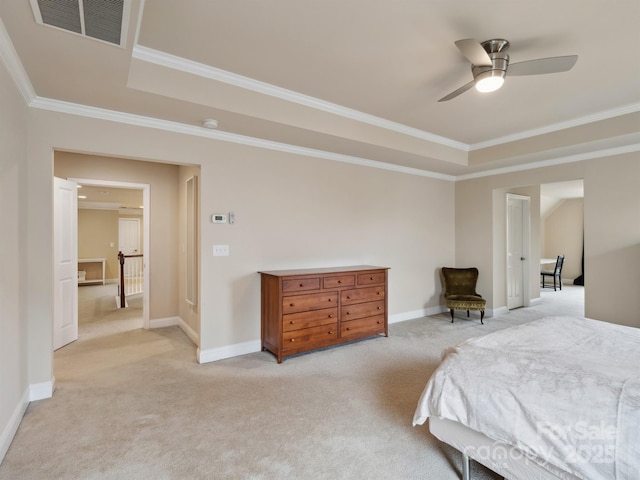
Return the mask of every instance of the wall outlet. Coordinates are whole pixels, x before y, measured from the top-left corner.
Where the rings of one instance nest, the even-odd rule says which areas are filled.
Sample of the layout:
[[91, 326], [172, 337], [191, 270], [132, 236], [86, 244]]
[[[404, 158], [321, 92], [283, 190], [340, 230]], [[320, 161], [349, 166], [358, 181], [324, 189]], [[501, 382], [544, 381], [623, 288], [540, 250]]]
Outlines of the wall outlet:
[[229, 256], [229, 245], [213, 245], [213, 256]]

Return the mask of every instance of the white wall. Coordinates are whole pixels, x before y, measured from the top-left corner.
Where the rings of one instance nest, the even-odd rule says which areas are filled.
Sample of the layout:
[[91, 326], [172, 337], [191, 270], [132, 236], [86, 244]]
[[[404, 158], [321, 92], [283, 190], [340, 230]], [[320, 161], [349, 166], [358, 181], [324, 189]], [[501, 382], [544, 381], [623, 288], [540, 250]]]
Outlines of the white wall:
[[25, 187], [26, 183], [27, 109], [23, 98], [8, 75], [4, 65], [0, 62], [0, 218], [2, 229], [0, 236], [0, 332], [0, 461], [3, 459], [21, 419], [29, 398], [26, 317], [25, 304], [28, 285], [25, 270], [27, 252], [23, 244], [26, 236], [26, 202]]

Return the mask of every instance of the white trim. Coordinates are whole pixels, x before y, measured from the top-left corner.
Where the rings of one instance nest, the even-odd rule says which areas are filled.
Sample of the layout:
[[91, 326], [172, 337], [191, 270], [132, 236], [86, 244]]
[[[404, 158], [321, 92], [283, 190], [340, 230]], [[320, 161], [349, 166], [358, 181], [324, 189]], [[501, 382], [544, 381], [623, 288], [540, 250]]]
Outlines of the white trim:
[[1, 433], [0, 438], [0, 464], [1, 464], [14, 438], [26, 410], [29, 404], [29, 387], [24, 392], [21, 398], [15, 407], [7, 423]]
[[538, 305], [542, 303], [542, 299], [541, 297], [537, 297], [530, 300], [530, 305], [528, 306], [534, 306]]
[[191, 340], [196, 346], [199, 346], [199, 334], [194, 330], [181, 318], [178, 318], [179, 322], [178, 325]]
[[1, 18], [0, 20], [0, 58], [6, 66], [9, 73], [12, 77], [16, 85], [20, 91], [27, 105], [28, 105], [36, 98], [36, 94], [32, 84], [7, 32]]
[[503, 306], [495, 309], [489, 309], [485, 311], [487, 317], [492, 317], [506, 315], [510, 312], [507, 306]]
[[462, 175], [455, 177], [455, 181], [459, 181], [509, 173], [524, 171], [540, 168], [578, 162], [587, 160], [636, 152], [640, 151], [640, 143], [593, 151], [560, 157], [552, 159], [529, 163], [508, 167], [498, 168], [471, 174]]
[[464, 151], [468, 151], [468, 145], [454, 140], [368, 114], [290, 90], [214, 67], [139, 45], [135, 45], [132, 54], [132, 58], [213, 80], [308, 107], [410, 136], [418, 138]]
[[444, 305], [438, 305], [440, 306], [425, 308], [418, 310], [406, 312], [390, 315], [388, 319], [388, 323], [392, 324], [415, 319], [426, 317], [439, 314], [444, 313], [448, 311]]
[[499, 145], [529, 138], [583, 125], [616, 117], [640, 111], [640, 102], [626, 106], [609, 110], [563, 122], [556, 123], [539, 128], [525, 131], [469, 145], [469, 151], [478, 150]]
[[425, 177], [454, 181], [456, 177], [409, 167], [402, 166], [346, 155], [309, 148], [220, 131], [207, 129], [199, 126], [188, 125], [175, 122], [99, 108], [39, 97], [30, 103], [30, 107], [51, 111], [110, 121], [144, 127], [152, 128], [176, 133], [196, 136], [260, 148], [316, 158], [376, 168]]
[[202, 350], [198, 347], [197, 354], [197, 359], [200, 364], [207, 363], [252, 353], [261, 352], [261, 340], [255, 340], [211, 349]]
[[35, 401], [53, 397], [54, 385], [55, 380], [53, 378], [51, 381], [47, 381], [29, 385], [29, 401]]
[[180, 318], [176, 316], [173, 317], [167, 317], [154, 319], [150, 319], [149, 324], [149, 329], [157, 328], [161, 328], [173, 326], [179, 326]]
[[142, 211], [143, 223], [143, 249], [144, 255], [143, 300], [143, 328], [146, 329], [150, 328], [149, 324], [150, 300], [150, 267], [151, 263], [150, 246], [150, 219], [151, 213], [150, 190], [150, 184], [93, 179], [75, 178], [70, 179], [77, 183], [89, 186], [99, 186], [121, 188], [142, 190], [143, 194], [143, 207]]

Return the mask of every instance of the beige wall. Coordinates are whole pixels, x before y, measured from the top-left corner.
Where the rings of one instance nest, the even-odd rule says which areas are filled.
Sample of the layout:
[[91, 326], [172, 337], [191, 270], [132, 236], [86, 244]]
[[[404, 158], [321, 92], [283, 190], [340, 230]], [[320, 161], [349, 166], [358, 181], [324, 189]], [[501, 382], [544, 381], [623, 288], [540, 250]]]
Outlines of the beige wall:
[[[495, 210], [505, 208], [497, 204], [496, 191], [568, 180], [584, 179], [585, 191], [584, 206], [585, 254], [585, 314], [589, 317], [616, 323], [640, 327], [640, 317], [634, 313], [640, 310], [640, 221], [640, 197], [636, 194], [640, 183], [640, 153], [620, 155], [462, 181], [456, 183], [456, 259], [458, 263], [478, 265], [481, 271], [487, 272], [479, 280], [479, 290], [492, 292], [488, 301], [492, 309], [506, 307], [506, 298], [502, 291], [493, 288], [495, 278], [504, 275], [497, 259], [504, 257], [503, 226], [494, 219], [504, 217]], [[531, 271], [535, 271], [539, 257], [539, 249], [532, 248]], [[531, 283], [531, 298], [537, 298], [539, 287], [537, 281]]]
[[[350, 265], [364, 263], [390, 267], [389, 309], [391, 315], [398, 319], [414, 317], [440, 308], [439, 267], [454, 264], [454, 182], [317, 159], [158, 130], [32, 109], [30, 113], [29, 165], [34, 179], [29, 185], [34, 206], [50, 205], [52, 192], [52, 151], [90, 152], [111, 157], [101, 167], [104, 174], [97, 178], [143, 183], [147, 177], [139, 172], [140, 166], [126, 170], [128, 162], [119, 158], [143, 159], [161, 163], [200, 165], [201, 183], [201, 253], [200, 350], [207, 350], [260, 341], [260, 287], [258, 271], [265, 269]], [[34, 381], [51, 376], [51, 358], [41, 358], [50, 347], [51, 325], [51, 284], [38, 283], [29, 295], [39, 299], [40, 311], [30, 319], [38, 333], [31, 343], [40, 350], [34, 353]], [[168, 284], [169, 295], [177, 315], [179, 241], [176, 224], [179, 209], [177, 167], [166, 165], [176, 171], [175, 194], [164, 209], [152, 205], [152, 226], [156, 214], [170, 218], [169, 224], [157, 218], [156, 223], [172, 227], [162, 233], [152, 233], [151, 243], [152, 255], [155, 240], [170, 239], [173, 244], [168, 262], [174, 270], [165, 276], [152, 278]], [[42, 234], [29, 241], [34, 254], [31, 269], [51, 261], [51, 243], [43, 233], [52, 231], [50, 215], [34, 207], [29, 223]], [[211, 224], [211, 213], [235, 211], [238, 220], [235, 225]], [[230, 257], [212, 257], [213, 244], [229, 244]], [[95, 169], [62, 173], [58, 176], [95, 177]], [[150, 302], [166, 301], [154, 295]]]
[[[55, 151], [55, 176], [63, 178], [76, 178], [142, 184], [150, 184], [150, 204], [146, 210], [150, 216], [150, 246], [148, 270], [150, 278], [149, 307], [149, 319], [156, 320], [178, 316], [178, 234], [176, 226], [178, 221], [178, 169], [177, 165], [138, 161], [94, 155]], [[105, 255], [94, 255], [105, 258], [109, 252], [117, 252], [118, 212], [114, 212], [109, 221], [115, 229], [115, 233], [105, 233], [110, 239], [102, 239], [97, 233], [91, 234], [92, 242], [103, 243]], [[109, 265], [109, 278], [117, 278], [117, 259], [115, 264], [111, 261]], [[116, 248], [109, 248], [108, 243], [113, 235]], [[83, 250], [78, 252], [80, 256], [87, 252]]]
[[[105, 277], [108, 283], [117, 283], [119, 276], [118, 246], [119, 240], [119, 218], [134, 218], [139, 220], [140, 226], [140, 240], [141, 244], [139, 253], [144, 253], [143, 244], [143, 234], [142, 217], [133, 215], [122, 215], [116, 210], [90, 209], [82, 208], [78, 209], [78, 258], [106, 258]], [[78, 269], [91, 268], [87, 266], [80, 265]]]
[[[27, 106], [0, 62], [0, 217], [2, 224], [0, 239], [1, 264], [0, 273], [0, 461], [2, 460], [29, 400], [27, 325], [28, 307], [26, 293], [29, 285], [26, 269], [27, 249], [25, 243], [26, 235], [27, 199], [26, 190], [27, 180], [25, 164], [27, 143]], [[51, 357], [49, 352], [42, 355]]]
[[[119, 266], [117, 256], [117, 246], [111, 247], [109, 243], [113, 242], [116, 246], [118, 242], [118, 212], [113, 210], [104, 210], [78, 209], [78, 258], [106, 258], [105, 275], [106, 279], [117, 279]], [[79, 265], [79, 269], [83, 270], [83, 265]]]
[[544, 221], [544, 239], [541, 257], [546, 258], [555, 258], [559, 255], [565, 255], [565, 261], [563, 265], [562, 278], [571, 284], [575, 278], [582, 274], [582, 258], [584, 222], [584, 199], [565, 199]]

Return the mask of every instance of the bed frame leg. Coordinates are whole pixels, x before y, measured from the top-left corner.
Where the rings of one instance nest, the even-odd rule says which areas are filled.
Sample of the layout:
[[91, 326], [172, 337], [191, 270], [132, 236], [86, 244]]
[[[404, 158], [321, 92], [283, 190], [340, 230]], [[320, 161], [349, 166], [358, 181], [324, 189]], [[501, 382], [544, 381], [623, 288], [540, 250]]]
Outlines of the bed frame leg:
[[463, 453], [462, 472], [462, 479], [465, 480], [471, 480], [470, 477], [470, 459], [468, 455], [464, 454]]

